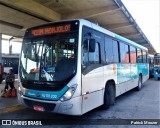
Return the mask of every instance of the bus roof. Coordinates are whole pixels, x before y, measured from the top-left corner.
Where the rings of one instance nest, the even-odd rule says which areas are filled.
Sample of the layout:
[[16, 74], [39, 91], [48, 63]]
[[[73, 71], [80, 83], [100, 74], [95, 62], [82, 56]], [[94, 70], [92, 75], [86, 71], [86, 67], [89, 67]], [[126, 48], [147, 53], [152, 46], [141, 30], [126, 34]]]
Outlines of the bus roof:
[[97, 25], [97, 24], [91, 22], [83, 19], [80, 19], [81, 24], [84, 25], [89, 26], [87, 27], [94, 28], [96, 30], [106, 34], [109, 36], [110, 36], [116, 39], [124, 42], [131, 45], [135, 46], [144, 50], [148, 51], [148, 49], [138, 44], [137, 43], [130, 40], [117, 34], [110, 31]]

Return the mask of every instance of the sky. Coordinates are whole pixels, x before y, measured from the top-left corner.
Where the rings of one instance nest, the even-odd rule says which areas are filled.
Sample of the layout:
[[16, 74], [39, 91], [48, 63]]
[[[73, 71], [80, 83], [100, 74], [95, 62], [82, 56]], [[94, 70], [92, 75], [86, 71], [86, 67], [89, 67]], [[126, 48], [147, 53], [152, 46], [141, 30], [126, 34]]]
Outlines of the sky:
[[123, 3], [126, 7], [141, 29], [153, 46], [155, 48], [156, 52], [160, 53], [160, 0], [122, 0]]

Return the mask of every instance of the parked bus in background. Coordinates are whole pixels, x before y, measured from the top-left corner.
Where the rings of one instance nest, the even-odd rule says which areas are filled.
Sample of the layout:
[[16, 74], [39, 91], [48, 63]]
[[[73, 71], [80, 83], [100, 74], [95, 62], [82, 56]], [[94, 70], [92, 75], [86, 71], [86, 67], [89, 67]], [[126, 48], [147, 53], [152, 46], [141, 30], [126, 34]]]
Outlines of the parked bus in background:
[[154, 63], [154, 55], [148, 54], [147, 59], [147, 60], [149, 64], [149, 78], [153, 78], [154, 77], [153, 73]]
[[[18, 99], [19, 103], [30, 107], [39, 111], [49, 111], [57, 113], [72, 115], [81, 115], [101, 105], [103, 109], [107, 109], [111, 105], [115, 103], [115, 98], [134, 88], [140, 90], [143, 82], [145, 82], [149, 77], [149, 66], [147, 62], [147, 48], [116, 34], [86, 20], [81, 19], [79, 20], [62, 21], [47, 24], [31, 28], [26, 31], [23, 41], [19, 69], [19, 76]], [[136, 59], [139, 55], [144, 57], [140, 60]]]
[[160, 53], [156, 53], [154, 56], [154, 69], [153, 67], [154, 78], [158, 79], [159, 81], [160, 79]]
[[3, 78], [3, 80], [8, 72], [9, 74], [9, 70], [12, 69], [13, 69], [14, 73], [14, 74], [18, 75], [18, 71], [19, 59], [19, 55], [12, 55], [6, 54], [2, 54], [2, 64], [4, 68]]
[[0, 65], [0, 85], [3, 79], [4, 68], [1, 62]]
[[138, 53], [137, 62], [141, 62], [143, 60], [141, 59], [146, 59], [147, 56], [147, 63], [149, 64], [149, 78], [152, 78], [153, 76], [154, 60], [153, 62], [154, 58], [154, 55], [149, 54], [146, 56], [140, 55]]

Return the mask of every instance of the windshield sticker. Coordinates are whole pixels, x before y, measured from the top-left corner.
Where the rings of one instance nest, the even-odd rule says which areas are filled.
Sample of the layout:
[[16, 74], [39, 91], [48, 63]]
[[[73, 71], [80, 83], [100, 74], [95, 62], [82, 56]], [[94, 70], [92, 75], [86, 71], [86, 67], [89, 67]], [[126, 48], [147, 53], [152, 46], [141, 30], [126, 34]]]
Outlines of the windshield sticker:
[[74, 39], [69, 39], [70, 44], [71, 43], [75, 43], [75, 39], [73, 38]]

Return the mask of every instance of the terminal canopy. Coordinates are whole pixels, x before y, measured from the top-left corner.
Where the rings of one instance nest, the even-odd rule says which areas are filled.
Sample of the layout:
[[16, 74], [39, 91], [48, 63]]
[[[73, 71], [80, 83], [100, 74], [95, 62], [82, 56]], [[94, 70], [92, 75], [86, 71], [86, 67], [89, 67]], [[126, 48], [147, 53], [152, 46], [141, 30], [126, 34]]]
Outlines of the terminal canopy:
[[29, 0], [31, 1], [25, 0], [11, 0], [13, 1], [5, 0], [0, 0], [1, 5], [0, 6], [0, 23], [1, 27], [0, 32], [1, 33], [7, 34], [13, 36], [23, 36], [26, 29], [30, 27], [35, 26], [49, 22], [52, 22], [61, 20], [72, 19], [76, 19], [83, 18], [93, 22], [109, 30], [127, 38], [138, 43], [139, 44], [144, 46], [149, 49], [149, 53], [155, 53], [155, 50], [149, 41], [135, 21], [121, 1], [122, 0], [81, 0], [77, 1], [73, 0]]

